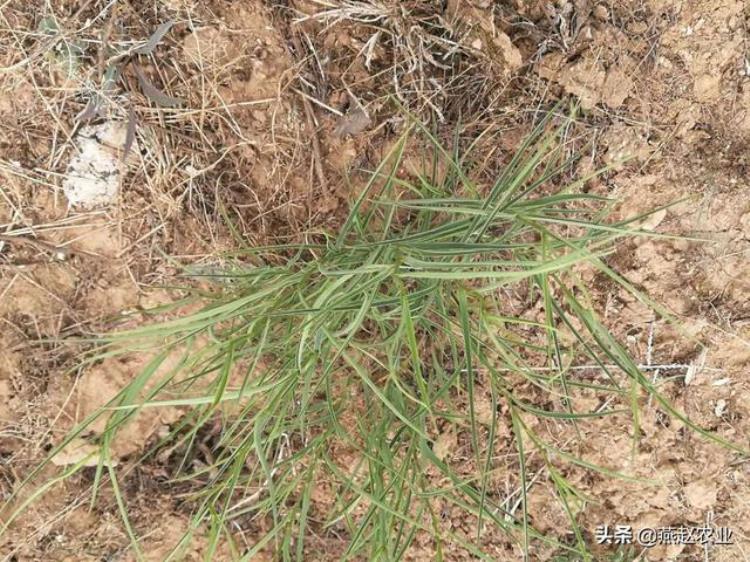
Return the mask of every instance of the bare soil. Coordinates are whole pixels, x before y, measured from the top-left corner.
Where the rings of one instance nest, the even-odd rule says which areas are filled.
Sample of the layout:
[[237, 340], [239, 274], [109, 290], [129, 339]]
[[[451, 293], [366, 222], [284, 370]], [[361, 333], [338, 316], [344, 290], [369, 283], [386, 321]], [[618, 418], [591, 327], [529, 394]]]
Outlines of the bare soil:
[[[449, 140], [460, 122], [466, 142], [489, 130], [478, 148], [489, 183], [531, 126], [536, 111], [562, 99], [581, 103], [572, 133], [589, 142], [575, 175], [580, 176], [607, 164], [613, 167], [585, 188], [623, 200], [617, 212], [624, 217], [678, 202], [648, 219], [646, 226], [690, 239], [639, 239], [624, 246], [613, 259], [616, 269], [679, 319], [681, 329], [657, 319], [653, 311], [591, 273], [589, 280], [598, 311], [668, 396], [700, 425], [747, 447], [750, 430], [750, 190], [750, 54], [748, 5], [740, 0], [413, 1], [400, 3], [419, 23], [437, 18], [455, 34], [443, 45], [418, 24], [396, 18], [379, 38], [372, 23], [312, 17], [324, 8], [319, 2], [166, 0], [156, 3], [128, 0], [113, 15], [104, 2], [4, 3], [0, 11], [0, 313], [0, 495], [4, 500], [64, 432], [108, 399], [144, 365], [138, 359], [110, 361], [82, 371], [76, 370], [78, 347], [62, 340], [106, 330], [118, 316], [179, 298], [170, 286], [181, 262], [217, 267], [221, 252], [243, 245], [295, 239], [304, 229], [335, 229], [364, 176], [394, 142], [402, 115], [393, 100], [419, 115], [434, 115], [438, 132]], [[750, 462], [683, 429], [654, 404], [645, 407], [638, 450], [633, 454], [630, 420], [610, 416], [581, 425], [580, 456], [643, 481], [604, 478], [572, 467], [566, 475], [588, 499], [577, 520], [589, 537], [599, 524], [651, 527], [712, 524], [733, 529], [733, 544], [705, 550], [694, 546], [658, 546], [642, 554], [644, 560], [741, 561], [750, 558]], [[127, 67], [107, 112], [108, 118], [136, 122], [137, 145], [122, 162], [118, 200], [89, 210], [69, 206], [60, 186], [74, 151], [78, 115], [101, 80], [102, 42], [128, 49], [168, 19], [177, 22], [149, 57], [139, 57], [141, 69], [161, 91], [183, 102], [169, 109], [144, 92], [132, 67]], [[85, 472], [44, 496], [0, 540], [0, 554], [10, 560], [131, 560], [113, 497], [105, 494], [91, 511], [86, 501], [93, 474]], [[190, 510], [157, 463], [136, 468], [123, 490], [148, 559], [161, 561], [188, 524]], [[114, 453], [124, 466], [182, 415], [176, 410], [154, 410], [123, 434]], [[567, 517], [541, 481], [529, 498], [535, 528], [563, 540], [570, 538]], [[494, 493], [512, 498], [519, 484], [511, 431], [499, 428]], [[54, 13], [70, 42], [81, 40], [84, 54], [72, 75], [40, 30], [40, 19]], [[470, 475], [473, 458], [462, 435], [444, 436], [445, 457]], [[508, 537], [489, 531], [478, 540], [498, 560], [517, 560], [520, 552]], [[309, 560], [334, 560], [346, 545], [333, 535], [312, 537]], [[238, 544], [249, 544], [266, 529], [262, 520], [237, 523]], [[408, 554], [409, 560], [433, 560], [435, 547], [425, 535]], [[444, 524], [472, 536], [477, 532], [458, 511], [445, 514]], [[571, 437], [549, 421], [537, 430], [559, 443]], [[418, 171], [421, 159], [415, 153], [406, 159], [404, 174]], [[314, 500], [323, 506], [332, 500], [323, 483]], [[185, 558], [202, 560], [200, 537]], [[459, 550], [444, 553], [449, 561], [472, 558]], [[553, 559], [554, 551], [535, 550], [534, 560]], [[598, 397], [592, 393], [580, 407], [597, 408]], [[488, 397], [479, 396], [476, 411], [488, 408]], [[214, 558], [233, 559], [228, 549]]]

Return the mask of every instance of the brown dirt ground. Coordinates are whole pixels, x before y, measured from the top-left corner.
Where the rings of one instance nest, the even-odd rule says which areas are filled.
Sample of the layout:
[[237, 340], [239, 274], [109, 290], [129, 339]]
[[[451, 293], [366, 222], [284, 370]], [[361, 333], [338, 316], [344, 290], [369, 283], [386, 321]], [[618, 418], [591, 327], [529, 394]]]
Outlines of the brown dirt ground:
[[[590, 191], [620, 197], [624, 216], [683, 200], [648, 221], [657, 231], [693, 235], [710, 241], [641, 240], [627, 244], [614, 259], [619, 271], [681, 319], [685, 334], [654, 318], [653, 313], [614, 287], [589, 278], [601, 313], [642, 363], [693, 365], [693, 369], [650, 370], [676, 404], [703, 426], [747, 446], [750, 433], [750, 261], [749, 145], [750, 137], [750, 8], [740, 0], [467, 1], [403, 2], [418, 13], [440, 13], [456, 31], [457, 52], [393, 76], [389, 69], [413, 45], [440, 50], [407, 27], [392, 24], [402, 42], [370, 41], [374, 29], [362, 23], [294, 19], [321, 11], [319, 2], [166, 0], [156, 3], [128, 0], [113, 17], [105, 2], [60, 2], [53, 8], [68, 38], [83, 37], [86, 57], [71, 78], [37, 31], [40, 18], [51, 13], [47, 2], [5, 3], [0, 12], [0, 232], [20, 233], [69, 250], [61, 255], [47, 247], [2, 239], [0, 270], [0, 496], [4, 497], [64, 431], [114, 394], [143, 364], [136, 360], [115, 361], [75, 374], [76, 350], [58, 339], [104, 330], [118, 314], [177, 298], [177, 292], [162, 288], [177, 271], [173, 260], [216, 265], [216, 255], [236, 244], [221, 215], [230, 215], [248, 244], [285, 239], [307, 227], [335, 227], [360, 177], [356, 169], [371, 168], [393, 140], [399, 117], [385, 96], [394, 95], [416, 112], [438, 111], [448, 132], [461, 114], [467, 138], [491, 127], [481, 152], [489, 173], [500, 166], [529, 127], [532, 108], [565, 97], [579, 100], [582, 108], [574, 133], [593, 140], [578, 175], [608, 163], [614, 168], [587, 186]], [[628, 420], [609, 417], [582, 426], [581, 455], [606, 467], [656, 481], [653, 486], [609, 479], [572, 469], [565, 475], [591, 499], [578, 518], [588, 533], [601, 523], [647, 526], [698, 525], [708, 520], [733, 528], [735, 544], [706, 552], [681, 546], [653, 548], [641, 559], [736, 561], [750, 559], [750, 462], [682, 430], [651, 404], [645, 408], [638, 454], [632, 455]], [[137, 118], [137, 147], [123, 165], [119, 197], [113, 204], [88, 211], [69, 207], [60, 187], [73, 147], [76, 119], [101, 74], [101, 39], [127, 48], [170, 18], [177, 24], [141, 66], [153, 83], [184, 102], [177, 108], [162, 108], [140, 92], [132, 68], [127, 68], [109, 111], [118, 119]], [[0, 540], [0, 554], [16, 560], [129, 560], [131, 554], [111, 496], [89, 511], [84, 492], [91, 477], [84, 474], [49, 493]], [[188, 513], [166, 486], [157, 470], [144, 466], [124, 490], [149, 559], [160, 560], [188, 523]], [[124, 435], [114, 455], [125, 460], [181, 415], [175, 410], [151, 414]], [[558, 537], [568, 528], [564, 514], [541, 483], [535, 485], [530, 508], [537, 529]], [[501, 428], [497, 441], [496, 491], [510, 496], [519, 484], [509, 428]], [[473, 468], [462, 435], [444, 437], [446, 455], [469, 474]], [[480, 542], [499, 561], [519, 558], [506, 537], [488, 534]], [[342, 547], [332, 537], [317, 538], [309, 559], [333, 559]], [[425, 538], [408, 554], [411, 560], [433, 560], [434, 546]], [[458, 512], [446, 515], [445, 523], [472, 536], [475, 531]], [[537, 430], [558, 442], [568, 436], [537, 421]], [[249, 526], [236, 532], [248, 545], [262, 528]], [[581, 406], [597, 407], [597, 396], [581, 397]], [[202, 559], [200, 539], [186, 557]], [[537, 549], [533, 559], [548, 560], [553, 553]], [[449, 551], [449, 560], [469, 559], [467, 553]], [[327, 502], [324, 487], [316, 501]], [[232, 559], [226, 550], [216, 559]]]

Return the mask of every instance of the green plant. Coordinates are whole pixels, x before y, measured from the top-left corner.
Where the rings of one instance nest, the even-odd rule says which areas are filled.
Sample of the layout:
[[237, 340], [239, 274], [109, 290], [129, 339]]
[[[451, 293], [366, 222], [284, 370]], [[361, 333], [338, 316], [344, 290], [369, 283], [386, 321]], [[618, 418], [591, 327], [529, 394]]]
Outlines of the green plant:
[[[607, 258], [624, 238], [645, 234], [628, 222], [608, 222], [612, 202], [580, 191], [585, 179], [560, 187], [561, 177], [575, 161], [564, 156], [566, 121], [554, 128], [552, 112], [538, 124], [490, 189], [482, 190], [469, 178], [469, 154], [446, 150], [424, 126], [412, 123], [373, 174], [335, 237], [319, 234], [317, 243], [245, 249], [234, 256], [234, 264], [220, 274], [202, 275], [215, 283], [213, 291], [194, 291], [191, 301], [204, 303], [203, 308], [143, 327], [106, 336], [101, 356], [161, 347], [153, 360], [108, 406], [82, 423], [51, 453], [50, 458], [101, 416], [107, 416], [94, 490], [109, 479], [136, 552], [138, 547], [109, 452], [120, 428], [145, 408], [188, 406], [191, 411], [146, 457], [165, 447], [189, 452], [204, 429], [219, 420], [222, 431], [213, 444], [211, 463], [195, 470], [182, 461], [174, 477], [182, 482], [201, 482], [194, 492], [194, 530], [206, 522], [210, 529], [209, 560], [232, 519], [245, 514], [268, 519], [271, 530], [242, 559], [270, 546], [283, 559], [304, 559], [307, 534], [339, 528], [349, 540], [343, 559], [399, 560], [420, 532], [431, 534], [439, 560], [447, 543], [457, 544], [477, 557], [490, 558], [475, 541], [443, 527], [438, 506], [459, 507], [478, 527], [495, 526], [515, 536], [527, 554], [533, 540], [590, 560], [584, 533], [576, 526], [577, 506], [584, 501], [559, 468], [565, 462], [619, 477], [543, 439], [528, 422], [529, 417], [560, 419], [574, 428], [588, 418], [630, 412], [637, 436], [640, 403], [647, 395], [678, 420], [716, 441], [668, 403], [592, 311], [591, 299], [576, 269], [589, 266], [641, 299], [646, 299], [607, 265]], [[575, 534], [574, 544], [562, 544], [533, 530], [526, 514], [530, 447], [541, 460]], [[494, 443], [502, 410], [513, 432], [518, 462], [521, 511], [513, 513], [489, 493]], [[436, 451], [440, 427], [466, 435], [476, 471], [467, 477]], [[398, 174], [407, 147], [414, 138], [430, 147], [433, 171], [410, 183]], [[574, 411], [571, 396], [584, 388], [612, 397], [611, 406], [595, 411]], [[542, 321], [510, 311], [508, 287], [543, 305]], [[610, 382], [601, 385], [579, 378], [569, 367], [584, 362], [598, 364]], [[325, 484], [333, 498], [326, 514], [315, 511], [314, 490]], [[516, 394], [518, 379], [548, 399], [544, 407]], [[490, 416], [477, 416], [475, 396], [480, 390], [491, 401]], [[335, 450], [348, 450], [351, 463], [344, 467]], [[67, 477], [83, 467], [83, 460], [60, 477]], [[175, 550], [175, 558], [190, 539], [189, 533]], [[448, 169], [439, 179], [438, 162]]]

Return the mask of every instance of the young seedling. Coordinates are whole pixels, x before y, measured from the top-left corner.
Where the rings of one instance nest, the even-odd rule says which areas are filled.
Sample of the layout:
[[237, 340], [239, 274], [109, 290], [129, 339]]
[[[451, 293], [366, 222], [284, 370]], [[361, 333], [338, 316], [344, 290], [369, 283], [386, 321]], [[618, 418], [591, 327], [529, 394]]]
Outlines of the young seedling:
[[[138, 529], [129, 524], [128, 509], [118, 484], [128, 473], [111, 460], [120, 429], [148, 408], [184, 407], [189, 411], [137, 464], [169, 457], [175, 481], [192, 486], [193, 524], [171, 555], [177, 560], [197, 530], [208, 527], [208, 560], [225, 540], [243, 561], [269, 548], [282, 560], [307, 559], [310, 536], [331, 535], [347, 541], [341, 559], [398, 560], [411, 549], [417, 537], [428, 536], [438, 561], [450, 559], [445, 549], [457, 547], [481, 559], [492, 559], [483, 542], [484, 533], [499, 530], [511, 537], [528, 559], [539, 545], [555, 549], [563, 559], [593, 560], [588, 537], [576, 520], [587, 500], [566, 477], [565, 467], [581, 468], [614, 478], [633, 478], [580, 457], [575, 446], [579, 426], [608, 415], [630, 419], [636, 448], [640, 406], [650, 399], [679, 422], [726, 447], [738, 448], [697, 426], [668, 402], [597, 316], [578, 271], [585, 265], [645, 302], [649, 301], [608, 266], [607, 259], [625, 239], [649, 235], [626, 221], [609, 221], [612, 201], [582, 192], [587, 177], [566, 185], [561, 179], [574, 162], [565, 157], [564, 123], [551, 112], [543, 118], [491, 186], [476, 185], [468, 168], [472, 155], [444, 148], [429, 130], [413, 119], [353, 202], [348, 217], [336, 232], [310, 237], [317, 242], [238, 250], [225, 272], [202, 274], [202, 281], [215, 281], [212, 291], [193, 290], [191, 313], [176, 306], [170, 319], [101, 337], [98, 358], [155, 349], [154, 360], [105, 407], [85, 420], [50, 453], [50, 459], [102, 417], [107, 424], [95, 441], [100, 450], [93, 491], [109, 481], [138, 556]], [[564, 542], [536, 531], [529, 517], [529, 497], [541, 484], [549, 485], [570, 521], [572, 540]], [[263, 519], [267, 532], [245, 551], [231, 541], [231, 523], [241, 518]], [[436, 166], [412, 180], [401, 171], [406, 152], [413, 146], [430, 150], [432, 162], [448, 169], [441, 179]], [[501, 427], [508, 428], [517, 462], [499, 465], [496, 440]], [[498, 471], [510, 467], [519, 492], [506, 499], [491, 484]], [[533, 421], [553, 420], [567, 428], [569, 441], [551, 442]], [[574, 409], [576, 394], [594, 390], [607, 406], [591, 411]], [[474, 531], [468, 534], [444, 523], [445, 513], [458, 509]], [[450, 456], [451, 437], [474, 469], [469, 474]], [[512, 290], [542, 313], [517, 312]], [[574, 366], [594, 364], [602, 376], [585, 378]], [[190, 463], [208, 436], [210, 445], [202, 463]], [[66, 479], [84, 466], [84, 460], [59, 476]]]

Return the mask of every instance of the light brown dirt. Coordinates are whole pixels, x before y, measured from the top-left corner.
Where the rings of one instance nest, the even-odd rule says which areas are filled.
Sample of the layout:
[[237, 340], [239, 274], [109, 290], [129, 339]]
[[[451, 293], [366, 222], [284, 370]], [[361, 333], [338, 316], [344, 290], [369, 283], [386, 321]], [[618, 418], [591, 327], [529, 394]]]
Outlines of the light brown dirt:
[[[0, 241], [0, 496], [5, 497], [72, 423], [109, 399], [142, 365], [142, 361], [114, 361], [77, 373], [77, 349], [57, 340], [104, 330], [118, 314], [177, 298], [178, 292], [156, 288], [177, 272], [171, 259], [208, 264], [236, 243], [219, 217], [227, 211], [247, 244], [286, 239], [310, 224], [323, 228], [337, 225], [361, 168], [372, 168], [392, 141], [398, 117], [386, 102], [390, 81], [377, 74], [392, 63], [387, 43], [376, 43], [368, 60], [362, 52], [372, 30], [345, 22], [327, 27], [313, 19], [295, 27], [279, 3], [247, 0], [232, 2], [162, 1], [158, 8], [139, 2], [124, 3], [110, 32], [117, 40], [146, 38], [161, 21], [178, 22], [143, 70], [184, 105], [174, 111], [162, 109], [138, 92], [132, 74], [125, 77], [132, 90], [118, 95], [137, 114], [139, 151], [122, 182], [118, 204], [87, 212], [68, 208], [59, 184], [71, 155], [75, 116], [85, 105], [79, 94], [81, 79], [97, 79], [95, 60], [73, 80], [37, 53], [42, 37], [22, 35], [37, 28], [45, 3], [20, 9], [3, 6], [0, 109], [0, 232], [18, 232], [70, 250], [63, 261], [42, 248]], [[445, 18], [461, 29], [462, 65], [483, 68], [482, 79], [437, 84], [452, 93], [416, 100], [415, 108], [441, 107], [447, 131], [459, 107], [477, 120], [466, 129], [491, 124], [499, 141], [485, 151], [486, 162], [499, 164], [529, 129], [525, 111], [539, 103], [569, 97], [581, 103], [577, 132], [593, 138], [593, 149], [576, 170], [580, 175], [608, 163], [613, 168], [586, 188], [623, 200], [618, 212], [625, 217], [678, 201], [645, 226], [697, 240], [641, 240], [628, 244], [612, 259], [619, 272], [681, 320], [682, 331], [655, 319], [649, 308], [591, 275], [592, 293], [609, 325], [642, 363], [693, 365], [693, 369], [649, 370], [664, 392], [698, 424], [748, 448], [750, 431], [750, 196], [750, 54], [748, 5], [738, 0], [575, 0], [495, 3], [477, 0], [447, 3]], [[580, 527], [590, 534], [598, 524], [645, 526], [701, 525], [708, 520], [734, 530], [734, 544], [705, 552], [692, 547], [655, 547], [641, 559], [738, 561], [750, 558], [750, 462], [681, 429], [655, 405], [646, 406], [636, 449], [627, 418], [609, 417], [583, 424], [579, 454], [594, 463], [651, 481], [650, 485], [600, 477], [574, 467], [565, 475], [587, 499], [579, 515]], [[0, 553], [21, 560], [128, 560], [127, 541], [111, 496], [90, 512], [84, 495], [91, 478], [80, 477], [48, 494], [0, 540]], [[147, 469], [124, 489], [150, 560], [161, 560], [188, 522], [188, 513]], [[177, 409], [142, 417], [118, 445], [116, 460], [126, 462], [181, 414]], [[559, 538], [568, 528], [566, 517], [543, 484], [536, 483], [528, 506], [537, 529]], [[503, 498], [519, 486], [510, 427], [500, 427], [494, 445], [498, 460], [492, 492]], [[438, 440], [437, 453], [469, 475], [474, 469], [465, 436], [449, 428]], [[478, 542], [498, 560], [518, 560], [519, 552], [506, 537], [487, 532]], [[472, 537], [477, 529], [458, 511], [445, 514], [446, 524]], [[435, 544], [420, 536], [409, 560], [434, 560]], [[527, 420], [553, 442], [570, 438], [560, 426]], [[74, 3], [58, 3], [58, 16], [75, 30]], [[310, 559], [328, 559], [337, 547], [324, 538]], [[478, 396], [478, 419], [489, 417], [487, 397]], [[599, 406], [595, 394], [579, 397], [581, 409]], [[297, 2], [300, 16], [321, 9], [312, 2]], [[202, 560], [200, 536], [185, 559]], [[323, 505], [332, 500], [324, 485], [313, 500]], [[335, 113], [301, 96], [303, 90], [315, 95]], [[96, 19], [91, 37], [98, 38], [108, 24]], [[448, 560], [470, 559], [467, 553], [449, 550]], [[533, 559], [550, 559], [553, 553], [539, 548]], [[411, 154], [404, 168], [420, 168]], [[311, 47], [317, 60], [302, 62]], [[252, 528], [241, 539], [252, 545]], [[215, 559], [232, 559], [224, 549]], [[531, 473], [542, 465], [532, 459]]]

